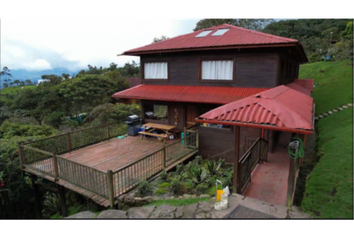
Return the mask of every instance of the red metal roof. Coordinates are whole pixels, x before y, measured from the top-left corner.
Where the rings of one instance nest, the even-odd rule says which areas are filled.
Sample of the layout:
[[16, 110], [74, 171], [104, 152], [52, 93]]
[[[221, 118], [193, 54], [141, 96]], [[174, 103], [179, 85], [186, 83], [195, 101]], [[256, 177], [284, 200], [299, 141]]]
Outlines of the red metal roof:
[[294, 82], [292, 83], [286, 85], [286, 86], [293, 89], [298, 91], [309, 96], [311, 96], [311, 91]]
[[206, 113], [197, 118], [196, 121], [203, 122], [230, 125], [234, 125], [261, 128], [266, 128], [283, 131], [298, 132], [306, 134], [312, 134], [313, 128], [313, 99], [309, 96], [283, 85], [265, 91], [251, 96], [238, 101], [233, 102], [217, 108]]
[[[155, 43], [150, 44], [145, 46], [129, 50], [121, 54], [124, 55], [137, 55], [155, 51], [186, 49], [184, 50], [199, 48], [234, 46], [246, 46], [255, 45], [253, 46], [288, 44], [295, 44], [299, 43], [298, 40], [268, 34], [231, 25], [227, 24], [223, 24], [221, 25], [204, 29], [187, 34], [179, 36]], [[225, 29], [225, 28], [229, 29], [227, 32], [220, 36], [211, 36], [219, 29]], [[213, 30], [206, 37], [194, 37], [205, 30]]]
[[135, 87], [116, 93], [111, 96], [114, 98], [120, 98], [141, 99], [150, 100], [167, 101], [190, 102], [205, 103], [220, 104], [224, 104], [232, 102], [252, 95], [270, 89], [268, 88], [252, 88], [230, 87], [221, 87], [199, 86], [186, 86], [164, 85], [146, 85], [142, 84]]
[[295, 83], [307, 89], [311, 92], [313, 91], [314, 83], [314, 79], [295, 79], [294, 82]]

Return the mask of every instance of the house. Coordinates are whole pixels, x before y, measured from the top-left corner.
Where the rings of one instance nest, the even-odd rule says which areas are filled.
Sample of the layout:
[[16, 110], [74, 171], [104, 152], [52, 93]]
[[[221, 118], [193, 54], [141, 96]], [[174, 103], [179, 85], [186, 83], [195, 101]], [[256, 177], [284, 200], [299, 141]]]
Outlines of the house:
[[[228, 161], [233, 162], [246, 154], [259, 138], [267, 140], [268, 158], [273, 154], [278, 154], [280, 141], [285, 147], [293, 135], [298, 134], [304, 141], [305, 135], [313, 133], [313, 117], [314, 111], [313, 100], [310, 96], [313, 88], [313, 80], [298, 80], [299, 65], [308, 61], [301, 43], [297, 40], [271, 35], [227, 24], [208, 28], [123, 52], [121, 55], [140, 56], [141, 84], [129, 89], [115, 93], [112, 97], [123, 101], [127, 99], [135, 99], [141, 101], [144, 122], [174, 125], [179, 132], [185, 129], [197, 129], [199, 133], [199, 153], [205, 157], [217, 156], [230, 150], [234, 152]], [[235, 177], [234, 188], [245, 189]], [[285, 177], [290, 178], [289, 169], [285, 169]], [[250, 180], [253, 168], [248, 170]], [[292, 185], [297, 181], [293, 179]], [[288, 163], [285, 168], [290, 168]], [[280, 203], [285, 203], [283, 198]], [[244, 185], [250, 183], [246, 181]]]

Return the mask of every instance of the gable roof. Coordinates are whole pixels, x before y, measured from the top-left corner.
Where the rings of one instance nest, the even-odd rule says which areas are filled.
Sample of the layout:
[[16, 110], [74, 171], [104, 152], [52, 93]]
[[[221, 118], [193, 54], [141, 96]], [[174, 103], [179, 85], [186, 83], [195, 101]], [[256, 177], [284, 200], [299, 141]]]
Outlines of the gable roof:
[[212, 110], [202, 115], [195, 120], [198, 122], [242, 126], [260, 128], [264, 128], [283, 131], [296, 132], [306, 134], [312, 134], [314, 126], [313, 123], [314, 117], [313, 98], [298, 91], [283, 85], [279, 86], [251, 96], [222, 106]]
[[[213, 47], [221, 48], [222, 47], [250, 47], [259, 46], [257, 47], [266, 46], [285, 46], [289, 45], [292, 46], [299, 45], [302, 49], [302, 47], [298, 40], [277, 36], [256, 31], [243, 28], [228, 24], [223, 24], [221, 25], [212, 27], [196, 31], [188, 34], [182, 35], [172, 38], [123, 52], [122, 55], [138, 55], [156, 52], [163, 52], [201, 49], [205, 49]], [[211, 36], [219, 29], [230, 29], [221, 36]], [[207, 30], [211, 30], [211, 32], [204, 37], [195, 37], [200, 33]]]
[[235, 87], [222, 87], [200, 86], [186, 86], [164, 85], [147, 85], [141, 84], [141, 85], [118, 92], [112, 95], [113, 98], [154, 100], [163, 101], [190, 102], [202, 103], [217, 104], [224, 104], [232, 102], [252, 95], [270, 89], [268, 88], [257, 88]]

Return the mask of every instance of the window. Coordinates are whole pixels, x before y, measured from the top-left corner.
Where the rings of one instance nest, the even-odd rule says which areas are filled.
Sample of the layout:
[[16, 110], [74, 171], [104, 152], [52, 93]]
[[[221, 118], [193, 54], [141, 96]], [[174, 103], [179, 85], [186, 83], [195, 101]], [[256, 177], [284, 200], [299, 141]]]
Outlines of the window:
[[202, 32], [195, 36], [196, 37], [203, 37], [207, 36], [211, 31], [212, 33], [212, 30], [206, 30]]
[[167, 79], [168, 77], [168, 66], [167, 62], [155, 62], [153, 63], [145, 63], [144, 66], [144, 78], [147, 79]]
[[168, 107], [165, 105], [157, 105], [148, 104], [144, 105], [145, 118], [148, 119], [158, 120], [163, 121], [168, 121]]
[[204, 80], [233, 80], [233, 61], [231, 60], [224, 60], [220, 61], [202, 61], [202, 72], [201, 79]]
[[218, 29], [216, 32], [211, 35], [212, 36], [221, 36], [229, 30], [230, 29]]

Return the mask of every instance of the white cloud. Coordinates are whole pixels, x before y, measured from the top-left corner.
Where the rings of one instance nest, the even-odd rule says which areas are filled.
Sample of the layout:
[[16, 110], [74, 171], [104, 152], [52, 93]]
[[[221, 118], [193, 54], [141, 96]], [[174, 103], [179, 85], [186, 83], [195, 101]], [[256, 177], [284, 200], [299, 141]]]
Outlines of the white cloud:
[[30, 71], [33, 70], [39, 71], [43, 70], [47, 70], [52, 69], [51, 65], [47, 60], [43, 59], [38, 59], [33, 62], [25, 63], [22, 65], [26, 68], [25, 69]]
[[[173, 37], [191, 32], [199, 19], [185, 20], [155, 19], [129, 19], [125, 20], [107, 19], [26, 19], [2, 19], [1, 24], [2, 39], [1, 40], [1, 54], [2, 64], [12, 69], [18, 69], [23, 68], [30, 70], [37, 67], [66, 68], [72, 71], [83, 69], [89, 65], [107, 67], [112, 61], [123, 67], [125, 63], [133, 60], [138, 63], [140, 57], [126, 56], [117, 57], [116, 55], [128, 50], [150, 44], [154, 37], [159, 37], [162, 35]], [[43, 59], [48, 63], [35, 61]]]

